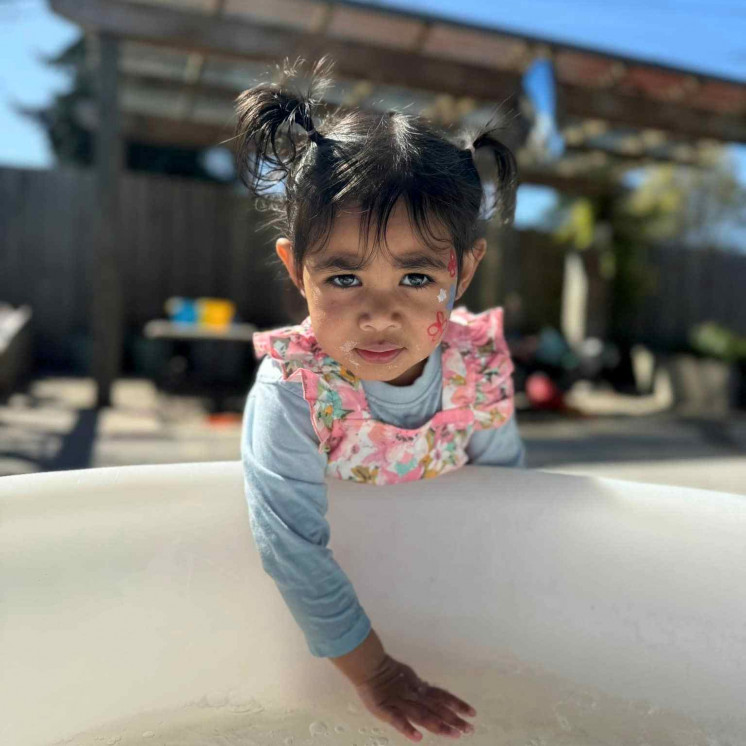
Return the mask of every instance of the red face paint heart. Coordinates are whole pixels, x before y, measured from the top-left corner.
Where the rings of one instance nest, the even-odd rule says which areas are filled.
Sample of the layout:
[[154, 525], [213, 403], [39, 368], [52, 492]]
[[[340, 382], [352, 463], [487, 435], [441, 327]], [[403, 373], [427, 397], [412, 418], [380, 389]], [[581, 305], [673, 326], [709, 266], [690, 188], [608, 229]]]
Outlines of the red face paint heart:
[[431, 336], [432, 341], [436, 341], [443, 332], [446, 321], [445, 315], [440, 311], [438, 311], [436, 317], [436, 321], [428, 327], [427, 332]]
[[454, 277], [456, 274], [456, 259], [455, 254], [452, 250], [450, 257], [448, 267], [449, 276]]

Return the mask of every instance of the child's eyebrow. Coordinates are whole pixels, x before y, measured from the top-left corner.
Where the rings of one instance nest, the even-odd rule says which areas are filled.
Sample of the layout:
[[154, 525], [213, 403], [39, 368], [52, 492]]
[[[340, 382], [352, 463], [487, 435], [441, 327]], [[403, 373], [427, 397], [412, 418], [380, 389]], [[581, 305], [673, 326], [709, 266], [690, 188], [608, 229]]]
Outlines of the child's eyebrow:
[[[436, 256], [426, 253], [418, 252], [394, 257], [394, 267], [401, 269], [429, 268], [444, 271], [448, 269], [447, 263]], [[313, 263], [314, 269], [319, 272], [331, 269], [351, 271], [363, 269], [370, 262], [362, 262], [357, 256], [343, 255], [332, 255]]]

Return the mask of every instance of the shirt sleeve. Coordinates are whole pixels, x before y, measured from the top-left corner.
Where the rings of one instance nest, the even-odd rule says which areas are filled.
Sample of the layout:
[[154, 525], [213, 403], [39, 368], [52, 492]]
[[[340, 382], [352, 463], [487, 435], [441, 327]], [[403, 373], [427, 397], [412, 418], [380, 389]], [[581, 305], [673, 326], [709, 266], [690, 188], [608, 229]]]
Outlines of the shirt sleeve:
[[351, 582], [337, 563], [327, 545], [330, 537], [329, 524], [325, 517], [328, 505], [325, 478], [326, 455], [318, 451], [319, 444], [310, 420], [308, 405], [302, 396], [299, 384], [282, 381], [274, 382], [262, 381], [259, 375], [247, 398], [242, 429], [241, 450], [245, 490], [252, 532], [265, 571], [273, 578], [291, 613], [304, 633], [311, 654], [317, 657], [337, 657], [352, 651], [364, 641], [371, 629], [371, 623], [360, 604]]
[[484, 465], [525, 468], [525, 447], [519, 433], [514, 413], [505, 424], [498, 428], [474, 431], [466, 449], [470, 464]]

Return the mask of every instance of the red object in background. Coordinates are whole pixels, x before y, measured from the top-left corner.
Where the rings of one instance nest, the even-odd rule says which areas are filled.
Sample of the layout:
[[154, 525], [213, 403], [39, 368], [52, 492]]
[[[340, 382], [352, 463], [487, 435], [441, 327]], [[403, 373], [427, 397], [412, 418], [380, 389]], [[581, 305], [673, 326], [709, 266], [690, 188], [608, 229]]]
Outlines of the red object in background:
[[526, 380], [525, 388], [527, 396], [531, 405], [538, 409], [563, 409], [565, 406], [563, 393], [558, 388], [554, 382], [544, 373], [532, 373]]
[[206, 419], [211, 426], [232, 426], [239, 425], [242, 421], [242, 416], [240, 413], [228, 412], [217, 413], [209, 414]]

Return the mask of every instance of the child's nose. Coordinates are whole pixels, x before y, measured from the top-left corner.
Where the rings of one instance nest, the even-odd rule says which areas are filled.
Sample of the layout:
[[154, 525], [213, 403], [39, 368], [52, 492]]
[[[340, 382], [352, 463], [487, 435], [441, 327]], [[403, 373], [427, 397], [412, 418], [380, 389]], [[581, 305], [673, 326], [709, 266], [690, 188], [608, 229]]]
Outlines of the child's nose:
[[360, 328], [365, 331], [385, 331], [391, 329], [395, 329], [401, 327], [401, 316], [395, 305], [382, 298], [370, 298], [366, 303], [364, 309], [361, 311], [359, 319]]
[[385, 331], [391, 329], [398, 329], [401, 325], [397, 314], [383, 311], [368, 312], [360, 316], [360, 329], [367, 331]]

